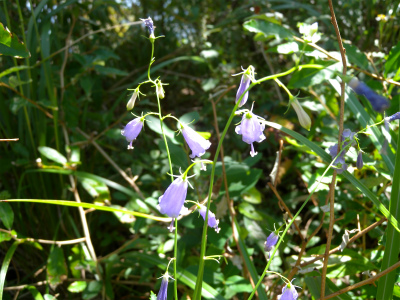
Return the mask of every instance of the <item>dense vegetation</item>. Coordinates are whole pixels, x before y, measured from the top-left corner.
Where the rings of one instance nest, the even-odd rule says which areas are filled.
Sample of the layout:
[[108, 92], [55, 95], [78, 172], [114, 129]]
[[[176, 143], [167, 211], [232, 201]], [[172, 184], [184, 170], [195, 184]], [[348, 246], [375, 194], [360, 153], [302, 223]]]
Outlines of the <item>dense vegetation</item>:
[[[336, 292], [341, 295], [331, 299], [400, 299], [399, 257], [400, 245], [400, 164], [398, 123], [400, 74], [400, 1], [390, 0], [352, 1], [294, 1], [290, 0], [250, 1], [200, 1], [30, 0], [0, 1], [0, 161], [0, 201], [0, 227], [0, 299], [74, 299], [155, 299], [154, 292], [161, 299], [171, 299], [280, 299], [321, 299]], [[176, 218], [172, 210], [182, 196], [189, 211]], [[218, 228], [204, 226], [206, 214], [209, 222], [219, 219]], [[200, 159], [208, 169], [201, 170]], [[150, 20], [154, 22], [154, 40]], [[126, 149], [131, 140], [134, 149]]]

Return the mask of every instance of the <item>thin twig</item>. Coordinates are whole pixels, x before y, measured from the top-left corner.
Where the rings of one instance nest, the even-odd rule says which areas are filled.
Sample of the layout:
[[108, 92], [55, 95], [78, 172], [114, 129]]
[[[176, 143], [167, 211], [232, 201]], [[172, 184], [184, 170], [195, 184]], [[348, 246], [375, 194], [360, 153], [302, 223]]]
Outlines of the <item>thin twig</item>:
[[[234, 239], [242, 261], [244, 261], [244, 257], [242, 252], [239, 246], [238, 232], [237, 232], [234, 220], [236, 213], [234, 208], [234, 204], [232, 199], [230, 199], [226, 174], [224, 159], [224, 150], [222, 144], [220, 149], [221, 156], [222, 168], [224, 185], [225, 189], [229, 212], [231, 219], [232, 235]], [[218, 142], [219, 144], [220, 138], [220, 133], [218, 125], [217, 113], [216, 104], [232, 89], [237, 86], [231, 86], [225, 90], [215, 102], [211, 96], [210, 100], [212, 104], [214, 120], [214, 126], [217, 134]], [[247, 269], [246, 265], [244, 265], [244, 270], [245, 274], [247, 274], [253, 289], [255, 288], [255, 284], [251, 275]]]
[[52, 119], [53, 119], [53, 115], [48, 112], [39, 105], [39, 104], [32, 100], [28, 98], [21, 93], [17, 90], [10, 86], [2, 82], [0, 82], [0, 86], [3, 86], [11, 90], [27, 101], [33, 105], [41, 111], [48, 117]]
[[133, 176], [135, 177], [131, 178], [114, 162], [111, 158], [95, 141], [91, 139], [91, 137], [84, 132], [79, 128], [76, 128], [77, 132], [78, 132], [92, 143], [93, 145], [108, 162], [115, 168], [118, 172], [133, 188], [139, 196], [143, 199], [145, 199], [145, 197], [144, 196], [135, 182], [137, 180], [138, 176]]
[[[365, 285], [367, 284], [371, 284], [373, 283], [381, 277], [389, 273], [399, 267], [400, 267], [400, 261], [390, 267], [374, 276], [358, 283], [345, 288], [338, 291], [325, 297], [324, 299], [330, 299], [347, 292]], [[322, 299], [323, 298], [319, 299], [322, 300]]]
[[279, 141], [280, 148], [279, 146], [278, 159], [278, 161], [276, 173], [274, 182], [273, 184], [275, 188], [277, 187], [279, 175], [279, 171], [280, 169], [282, 156], [283, 146], [283, 141], [281, 138]]
[[[400, 86], [400, 82], [395, 81], [392, 79], [388, 79], [378, 75], [369, 72], [354, 66], [349, 66], [349, 68], [356, 70], [365, 74], [375, 79], [389, 83], [395, 85]], [[323, 53], [329, 58], [338, 62], [340, 62], [340, 60], [336, 58], [331, 55], [324, 49], [313, 43], [308, 43], [306, 44], [318, 50]], [[304, 43], [306, 42], [300, 38], [293, 36], [294, 40]]]
[[[370, 231], [380, 225], [387, 220], [384, 218], [377, 222], [376, 222], [363, 230], [354, 235], [349, 241], [347, 245], [348, 246], [349, 245], [359, 238], [363, 236]], [[300, 267], [304, 267], [324, 258], [324, 255], [322, 255], [317, 257], [312, 260], [300, 264]], [[339, 251], [340, 251], [340, 246], [337, 247], [329, 251], [329, 255], [333, 254]]]
[[[272, 182], [268, 182], [268, 184], [271, 189], [274, 193], [278, 200], [284, 208], [285, 210], [288, 214], [291, 219], [293, 219], [293, 216], [289, 209], [275, 188], [271, 183]], [[295, 221], [293, 224], [298, 232], [300, 237], [303, 242], [304, 240], [304, 238], [302, 234], [300, 229]]]
[[[325, 295], [325, 291], [327, 268], [329, 255], [332, 238], [333, 228], [335, 220], [334, 209], [334, 203], [336, 180], [337, 172], [335, 168], [333, 173], [332, 180], [330, 187], [330, 215], [329, 228], [327, 238], [325, 253], [321, 277], [321, 299], [323, 300]], [[347, 67], [345, 51], [342, 41], [339, 29], [335, 15], [333, 5], [331, 0], [328, 0], [331, 16], [331, 23], [333, 24], [337, 38], [343, 66], [342, 72], [345, 76], [347, 72]], [[339, 132], [338, 141], [338, 153], [341, 149], [341, 145], [344, 123], [344, 109], [345, 87], [345, 83], [342, 79], [341, 84], [340, 107]]]
[[12, 138], [10, 139], [0, 139], [0, 142], [4, 142], [15, 141], [19, 141], [19, 138]]
[[30, 238], [18, 238], [11, 232], [0, 228], [0, 232], [3, 232], [9, 234], [14, 240], [22, 242], [35, 242], [43, 244], [49, 244], [61, 246], [75, 244], [87, 241], [85, 237], [71, 240], [59, 241], [49, 240]]

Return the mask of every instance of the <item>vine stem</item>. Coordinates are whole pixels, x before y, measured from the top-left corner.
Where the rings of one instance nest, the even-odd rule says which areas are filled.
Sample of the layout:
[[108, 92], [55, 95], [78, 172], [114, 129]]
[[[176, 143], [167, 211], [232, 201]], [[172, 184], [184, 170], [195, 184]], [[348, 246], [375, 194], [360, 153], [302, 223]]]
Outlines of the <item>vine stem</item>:
[[[336, 180], [337, 174], [336, 169], [334, 171], [330, 187], [330, 210], [329, 227], [327, 237], [326, 247], [325, 252], [321, 277], [321, 300], [325, 299], [325, 293], [326, 279], [327, 269], [329, 254], [332, 238], [333, 228], [335, 219], [334, 212], [334, 204]], [[346, 51], [343, 45], [339, 29], [335, 15], [332, 0], [328, 0], [331, 16], [331, 22], [334, 27], [337, 38], [343, 66], [342, 74], [346, 75], [347, 71], [347, 67], [345, 51]], [[340, 107], [339, 129], [338, 144], [338, 152], [340, 151], [344, 124], [344, 109], [345, 101], [344, 103], [345, 91], [345, 83], [342, 79], [341, 84]]]
[[[156, 90], [156, 94], [159, 113], [158, 114], [160, 122], [160, 126], [167, 153], [170, 172], [171, 180], [172, 183], [174, 181], [172, 163], [166, 136], [164, 132], [163, 125], [163, 121], [164, 119], [162, 115], [160, 100], [159, 95]], [[177, 287], [178, 287], [177, 272], [177, 253], [178, 225], [178, 221], [175, 217], [174, 227], [175, 225], [174, 238], [174, 259], [173, 263], [174, 271], [174, 294], [175, 300], [178, 300]], [[151, 56], [149, 65], [148, 70], [148, 77], [149, 81], [156, 85], [154, 81], [151, 79], [150, 72], [151, 66], [154, 61], [153, 59], [154, 53], [154, 39], [150, 38], [151, 46], [152, 44]]]
[[[264, 77], [256, 81], [249, 86], [244, 92], [238, 100], [235, 105], [226, 124], [219, 141], [215, 154], [212, 167], [210, 178], [210, 182], [208, 195], [207, 202], [207, 208], [203, 227], [201, 249], [199, 261], [199, 266], [193, 298], [195, 300], [200, 300], [201, 298], [202, 285], [204, 270], [204, 265], [205, 261], [204, 257], [206, 252], [207, 234], [207, 228], [209, 211], [215, 174], [216, 162], [217, 162], [222, 145], [223, 141], [235, 114], [236, 111], [244, 95], [257, 84], [259, 84], [265, 81], [274, 79], [285, 76], [297, 70], [304, 68], [311, 68], [322, 69], [325, 67], [321, 65], [310, 64], [304, 65], [296, 66], [284, 72]], [[257, 288], [261, 280], [256, 287]]]

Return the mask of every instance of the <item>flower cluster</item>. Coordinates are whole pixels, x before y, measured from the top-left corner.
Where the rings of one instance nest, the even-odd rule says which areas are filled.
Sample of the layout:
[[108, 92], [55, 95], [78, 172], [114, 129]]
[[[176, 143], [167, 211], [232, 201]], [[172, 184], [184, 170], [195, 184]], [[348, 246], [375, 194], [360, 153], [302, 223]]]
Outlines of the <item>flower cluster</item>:
[[[342, 134], [342, 138], [344, 141], [342, 144], [341, 151], [339, 155], [339, 148], [338, 144], [336, 144], [328, 148], [328, 151], [334, 161], [333, 166], [337, 167], [337, 173], [341, 175], [342, 172], [347, 170], [348, 166], [345, 162], [345, 156], [349, 149], [349, 147], [353, 145], [355, 141], [356, 135], [356, 133], [351, 131], [350, 129], [345, 129]], [[359, 153], [358, 157], [357, 162], [357, 168], [360, 166], [362, 168], [363, 163], [362, 162], [362, 153], [360, 157]], [[360, 153], [362, 152], [360, 151], [358, 152]]]

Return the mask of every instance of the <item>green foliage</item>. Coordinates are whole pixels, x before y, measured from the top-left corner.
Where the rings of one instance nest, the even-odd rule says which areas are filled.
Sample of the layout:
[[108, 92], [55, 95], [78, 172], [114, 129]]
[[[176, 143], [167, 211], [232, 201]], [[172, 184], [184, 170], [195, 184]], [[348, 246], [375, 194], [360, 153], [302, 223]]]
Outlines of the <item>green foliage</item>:
[[[178, 288], [178, 298], [245, 299], [253, 292], [252, 284], [262, 280], [258, 292], [259, 299], [276, 299], [286, 282], [273, 272], [260, 277], [269, 261], [269, 269], [286, 277], [293, 272], [301, 299], [319, 299], [321, 291], [321, 262], [306, 263], [324, 253], [330, 212], [323, 212], [334, 170], [323, 173], [333, 160], [327, 151], [338, 139], [341, 59], [326, 0], [216, 1], [33, 1], [0, 1], [0, 139], [20, 138], [16, 141], [0, 141], [0, 199], [20, 199], [0, 203], [0, 251], [4, 254], [0, 274], [0, 299], [14, 299], [17, 290], [4, 291], [4, 287], [27, 285], [18, 295], [34, 299], [122, 299], [127, 297], [155, 299], [170, 258], [177, 256], [168, 268], [170, 276], [176, 262], [177, 276], [169, 281], [169, 299], [173, 299], [175, 284]], [[391, 106], [384, 115], [375, 112], [366, 98], [346, 88], [345, 96], [344, 127], [357, 132], [368, 126], [372, 127], [357, 136], [364, 160], [364, 169], [355, 170], [358, 144], [345, 155], [350, 169], [338, 176], [335, 191], [335, 221], [331, 249], [339, 247], [346, 230], [364, 229], [385, 217], [386, 221], [331, 255], [328, 261], [326, 295], [367, 279], [363, 272], [379, 273], [398, 261], [399, 207], [398, 190], [399, 162], [397, 150], [399, 133], [397, 121], [391, 124], [389, 145], [384, 155], [382, 125], [371, 126], [400, 110], [399, 85], [392, 82], [400, 80], [398, 1], [371, 1], [346, 1], [334, 7], [345, 49], [349, 76], [356, 76], [379, 94], [390, 98]], [[255, 80], [292, 70], [278, 79], [299, 101], [312, 122], [310, 132], [303, 129], [285, 91], [271, 79], [252, 86], [246, 109], [254, 102], [253, 112], [266, 119], [265, 142], [255, 144], [258, 156], [249, 157], [250, 147], [234, 131], [241, 118], [235, 116], [225, 136], [215, 170], [211, 209], [220, 221], [220, 233], [208, 228], [206, 254], [217, 258], [205, 260], [202, 289], [194, 296], [199, 268], [203, 219], [196, 211], [178, 220], [177, 248], [173, 248], [175, 235], [166, 228], [171, 221], [157, 210], [158, 199], [170, 184], [170, 173], [178, 174], [191, 164], [190, 150], [180, 133], [177, 120], [166, 117], [162, 129], [157, 115], [146, 116], [144, 128], [129, 151], [121, 130], [133, 117], [125, 108], [134, 88], [149, 77], [147, 70], [151, 54], [148, 32], [138, 19], [153, 17], [156, 36], [165, 35], [155, 41], [154, 61], [149, 74], [165, 83], [165, 98], [161, 100], [161, 111], [191, 126], [213, 144], [203, 157], [213, 161], [219, 140], [233, 107], [240, 76], [230, 76], [253, 64], [256, 71]], [[333, 299], [388, 299], [400, 296], [398, 269], [371, 285], [362, 286]], [[301, 231], [291, 227], [272, 259], [267, 260], [263, 245], [269, 233], [291, 221], [278, 197], [294, 215], [315, 188], [315, 193], [295, 221]], [[210, 181], [211, 164], [204, 173], [197, 164], [190, 171], [192, 188], [188, 190], [187, 199], [206, 203]], [[141, 93], [131, 112], [137, 116], [158, 110], [154, 87], [148, 84], [140, 86]], [[318, 22], [319, 40], [314, 45], [300, 42], [299, 23], [310, 24]], [[95, 255], [83, 239], [89, 234]], [[294, 267], [297, 261], [303, 264], [301, 272]], [[162, 135], [164, 131], [168, 145], [168, 151]], [[172, 162], [172, 172], [169, 167], [168, 152]], [[309, 267], [318, 269], [302, 274]]]

